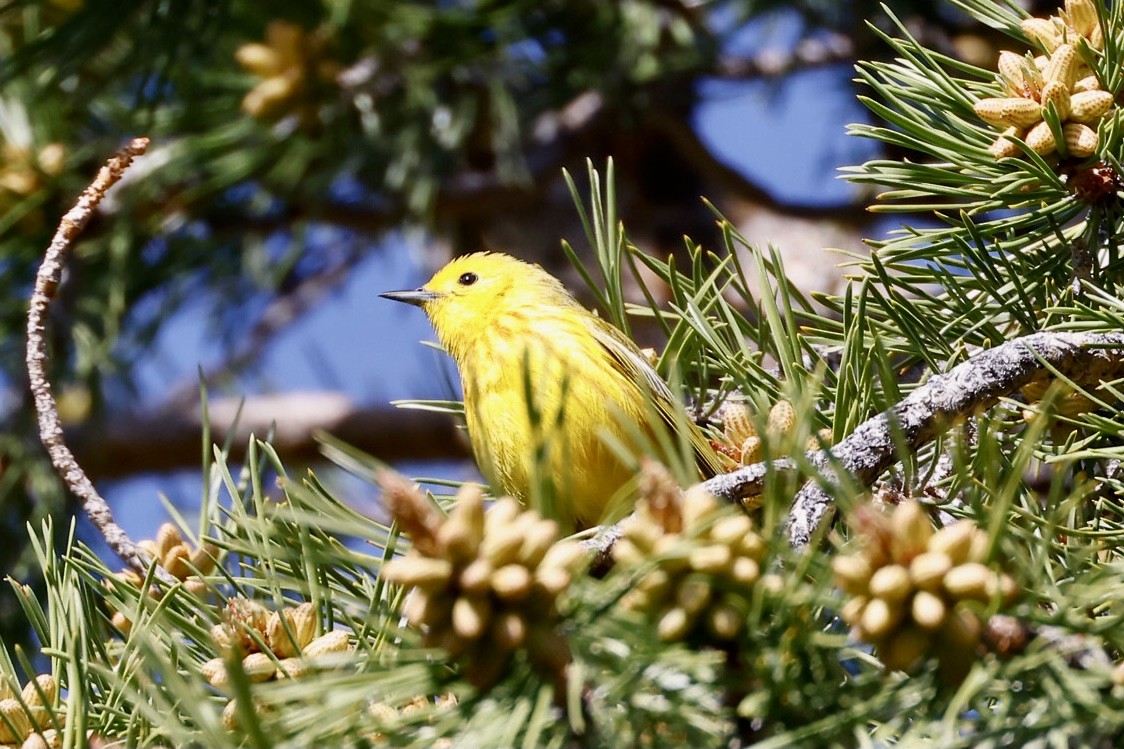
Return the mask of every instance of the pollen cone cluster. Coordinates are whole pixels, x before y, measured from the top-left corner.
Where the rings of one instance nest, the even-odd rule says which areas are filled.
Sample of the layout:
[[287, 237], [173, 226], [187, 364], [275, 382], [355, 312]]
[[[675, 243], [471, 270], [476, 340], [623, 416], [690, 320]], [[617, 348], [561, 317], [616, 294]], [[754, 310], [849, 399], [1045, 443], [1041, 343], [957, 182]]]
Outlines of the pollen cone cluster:
[[496, 501], [486, 513], [481, 487], [466, 484], [458, 493], [451, 513], [446, 517], [408, 481], [388, 471], [380, 476], [386, 504], [413, 545], [406, 555], [385, 564], [381, 573], [384, 580], [412, 588], [405, 598], [403, 613], [410, 624], [421, 631], [425, 646], [441, 648], [462, 664], [462, 675], [480, 689], [495, 683], [503, 674], [514, 651], [525, 650], [532, 664], [543, 673], [559, 675], [571, 659], [566, 642], [555, 629], [559, 618], [556, 605], [558, 595], [568, 587], [577, 568], [585, 562], [585, 553], [577, 542], [559, 539], [559, 526], [507, 496]]
[[6, 683], [0, 685], [0, 745], [33, 748], [61, 747], [66, 715], [60, 708], [58, 684], [51, 675], [39, 675], [24, 685], [18, 696]]
[[[212, 544], [204, 543], [202, 547], [195, 548], [183, 538], [178, 528], [173, 523], [165, 523], [158, 529], [156, 539], [143, 539], [137, 545], [173, 577], [183, 582], [185, 588], [197, 595], [202, 595], [206, 590], [206, 585], [199, 575], [206, 575], [214, 568], [218, 549]], [[143, 577], [134, 570], [126, 569], [116, 574], [107, 584], [111, 586], [119, 581], [138, 589], [143, 583]], [[112, 623], [119, 631], [128, 632], [132, 627], [132, 622], [121, 611], [115, 611], [112, 616]], [[157, 601], [161, 596], [160, 590], [154, 586], [148, 592]]]
[[[762, 460], [762, 439], [755, 424], [753, 411], [748, 404], [740, 401], [727, 401], [720, 407], [719, 416], [723, 423], [724, 444], [715, 446], [720, 452], [741, 465], [751, 465]], [[795, 410], [790, 402], [782, 399], [776, 402], [769, 411], [766, 426], [766, 435], [771, 442], [782, 440], [792, 433], [796, 422]], [[804, 447], [805, 451], [819, 450], [831, 445], [831, 431], [826, 429], [810, 437]]]
[[292, 114], [297, 115], [302, 123], [310, 124], [316, 120], [317, 98], [314, 90], [316, 86], [333, 85], [341, 66], [326, 56], [328, 38], [321, 32], [309, 32], [295, 24], [274, 19], [267, 27], [264, 43], [250, 43], [242, 45], [235, 53], [235, 59], [248, 72], [260, 78], [260, 82], [244, 96], [242, 110], [258, 119], [275, 119]]
[[[314, 667], [319, 667], [326, 656], [351, 650], [348, 632], [336, 629], [317, 637], [318, 619], [314, 605], [308, 602], [276, 611], [271, 611], [259, 603], [242, 598], [232, 598], [227, 603], [224, 622], [213, 627], [211, 633], [216, 648], [222, 655], [202, 664], [202, 674], [209, 684], [221, 691], [227, 691], [230, 679], [226, 664], [229, 657], [239, 657], [246, 676], [253, 683], [299, 677]], [[231, 700], [224, 711], [222, 720], [229, 729], [236, 725], [237, 706]]]
[[655, 623], [659, 638], [667, 643], [692, 638], [702, 641], [732, 641], [743, 631], [752, 587], [760, 577], [765, 544], [742, 509], [723, 503], [697, 486], [683, 494], [665, 469], [655, 462], [646, 462], [641, 475], [641, 495], [635, 514], [621, 523], [622, 537], [613, 547], [613, 559], [623, 572], [638, 575], [633, 587], [621, 601], [625, 607], [646, 613]]
[[976, 612], [994, 601], [1004, 604], [1013, 602], [1019, 594], [1013, 578], [986, 565], [988, 536], [970, 520], [962, 520], [934, 532], [927, 514], [918, 502], [910, 500], [898, 505], [890, 516], [867, 507], [857, 517], [865, 543], [861, 551], [835, 558], [833, 565], [836, 584], [850, 597], [841, 610], [841, 618], [853, 627], [858, 637], [874, 645], [877, 653], [888, 670], [910, 670], [930, 654], [939, 658], [944, 676], [952, 682], [962, 678], [974, 660], [981, 636], [981, 623]]
[[[1044, 156], [1057, 152], [1062, 156], [1085, 158], [1095, 153], [1098, 145], [1097, 123], [1114, 107], [1113, 93], [1102, 90], [1098, 77], [1082, 58], [1082, 50], [1092, 54], [1104, 48], [1103, 30], [1091, 0], [1067, 0], [1061, 14], [1048, 19], [1030, 18], [1022, 22], [1022, 30], [1047, 53], [1037, 56], [1002, 50], [998, 62], [999, 76], [1005, 90], [1005, 96], [981, 99], [975, 103], [974, 110], [980, 118], [1004, 131], [988, 149], [997, 158], [1016, 156], [1021, 153], [1011, 136], [1020, 138], [1035, 152]], [[1052, 106], [1061, 128], [1061, 143], [1045, 117]]]

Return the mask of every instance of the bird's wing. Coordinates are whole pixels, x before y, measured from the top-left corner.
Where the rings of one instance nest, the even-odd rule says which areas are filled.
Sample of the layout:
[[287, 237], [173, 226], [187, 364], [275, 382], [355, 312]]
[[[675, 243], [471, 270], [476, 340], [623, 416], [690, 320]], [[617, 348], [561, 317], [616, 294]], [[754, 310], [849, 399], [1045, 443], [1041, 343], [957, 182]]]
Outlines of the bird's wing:
[[660, 375], [644, 357], [636, 345], [617, 328], [601, 318], [590, 316], [590, 327], [595, 339], [603, 346], [621, 372], [639, 388], [646, 389], [652, 395], [660, 415], [672, 434], [678, 434], [683, 427], [689, 429], [689, 437], [698, 468], [706, 479], [723, 471], [719, 457], [698, 428], [687, 417], [680, 402]]

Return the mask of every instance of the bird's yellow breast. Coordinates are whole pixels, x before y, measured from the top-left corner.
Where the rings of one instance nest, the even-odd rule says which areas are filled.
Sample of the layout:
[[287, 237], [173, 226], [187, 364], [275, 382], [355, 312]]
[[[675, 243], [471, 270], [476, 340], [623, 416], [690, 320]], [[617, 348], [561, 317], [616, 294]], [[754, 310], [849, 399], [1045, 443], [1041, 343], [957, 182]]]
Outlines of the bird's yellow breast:
[[[477, 331], [472, 344], [460, 352], [458, 367], [462, 376], [467, 424], [473, 448], [484, 472], [503, 490], [526, 501], [532, 495], [531, 478], [539, 474], [553, 477], [558, 516], [581, 528], [597, 523], [616, 491], [628, 482], [633, 474], [606, 444], [606, 434], [628, 445], [631, 430], [642, 426], [645, 415], [634, 384], [615, 370], [613, 360], [580, 316], [550, 315], [538, 310], [531, 314], [518, 310], [495, 316], [487, 328]], [[541, 461], [548, 470], [535, 471], [535, 461]]]

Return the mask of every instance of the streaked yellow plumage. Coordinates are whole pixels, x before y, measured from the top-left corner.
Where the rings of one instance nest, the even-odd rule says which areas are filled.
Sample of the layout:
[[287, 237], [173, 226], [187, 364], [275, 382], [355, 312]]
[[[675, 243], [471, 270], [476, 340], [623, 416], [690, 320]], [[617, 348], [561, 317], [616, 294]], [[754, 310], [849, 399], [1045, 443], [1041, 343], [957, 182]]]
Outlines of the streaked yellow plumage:
[[462, 379], [467, 427], [480, 469], [498, 488], [525, 501], [531, 496], [537, 449], [546, 451], [558, 520], [581, 529], [602, 521], [609, 502], [635, 473], [609, 446], [608, 439], [638, 451], [635, 434], [653, 436], [657, 430], [685, 431], [705, 477], [717, 471], [718, 459], [700, 432], [687, 419], [681, 406], [633, 342], [610, 324], [581, 307], [558, 280], [539, 267], [499, 253], [479, 253], [454, 259], [417, 291], [384, 293], [386, 297], [422, 306], [434, 326], [438, 339], [455, 361]]

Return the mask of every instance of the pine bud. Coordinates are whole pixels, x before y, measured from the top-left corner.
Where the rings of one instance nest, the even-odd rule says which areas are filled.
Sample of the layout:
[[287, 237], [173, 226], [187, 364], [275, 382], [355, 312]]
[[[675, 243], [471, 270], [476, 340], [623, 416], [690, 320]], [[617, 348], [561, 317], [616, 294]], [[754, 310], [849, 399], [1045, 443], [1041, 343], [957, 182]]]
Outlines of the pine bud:
[[19, 701], [13, 698], [5, 698], [0, 700], [0, 743], [7, 744], [15, 744], [22, 743], [27, 736], [31, 729], [30, 721]]
[[998, 582], [998, 592], [1001, 599], [1004, 603], [1010, 604], [1017, 600], [1020, 594], [1019, 586], [1011, 576], [1005, 573], [1000, 573], [997, 578]]
[[57, 730], [53, 728], [46, 728], [38, 732], [29, 734], [21, 746], [21, 749], [60, 749], [64, 746], [63, 735]]
[[250, 681], [256, 683], [268, 681], [273, 678], [276, 673], [276, 666], [273, 660], [269, 655], [260, 652], [249, 654], [243, 658], [242, 663], [243, 670]]
[[1019, 24], [1024, 33], [1048, 52], [1053, 52], [1058, 46], [1061, 40], [1057, 28], [1048, 20], [1040, 18], [1026, 18]]
[[657, 633], [661, 641], [670, 642], [682, 640], [688, 633], [692, 622], [687, 612], [682, 607], [672, 607], [661, 616], [657, 624]]
[[1074, 158], [1085, 158], [1094, 154], [1098, 145], [1098, 134], [1085, 124], [1075, 123], [1068, 123], [1063, 126], [1063, 133], [1067, 152]]
[[1032, 67], [1032, 63], [1028, 62], [1026, 57], [1011, 51], [1003, 50], [999, 54], [997, 67], [1000, 75], [1007, 87], [1008, 91], [1018, 96], [1025, 85], [1026, 74]]
[[528, 512], [513, 520], [511, 524], [502, 527], [488, 528], [483, 541], [480, 552], [494, 567], [499, 568], [518, 561], [519, 553], [524, 540], [524, 534], [535, 521], [534, 517]]
[[1010, 127], [988, 147], [988, 152], [997, 159], [1013, 157], [1017, 156], [1021, 153], [1019, 145], [1006, 136], [1016, 137], [1020, 137], [1024, 134], [1020, 128]]
[[509, 651], [513, 651], [523, 646], [526, 639], [528, 629], [525, 617], [517, 612], [508, 611], [500, 613], [496, 616], [492, 626], [492, 635], [497, 645]]
[[451, 615], [453, 600], [443, 592], [429, 592], [422, 589], [414, 589], [409, 593], [402, 610], [403, 614], [411, 625], [418, 627], [435, 627], [448, 621]]
[[[1077, 80], [1071, 90], [1073, 95], [1101, 90], [1100, 82], [1096, 75], [1089, 75]], [[1079, 105], [1074, 102], [1071, 96], [1071, 118], [1078, 119], [1072, 112], [1077, 109]]]
[[939, 589], [945, 575], [953, 566], [950, 558], [947, 553], [930, 551], [921, 554], [914, 558], [910, 564], [909, 569], [910, 581], [920, 590], [933, 592]]
[[343, 630], [332, 630], [309, 643], [304, 649], [304, 655], [308, 658], [315, 658], [321, 655], [346, 651], [349, 647], [349, 634]]
[[1065, 0], [1065, 17], [1068, 25], [1076, 31], [1081, 36], [1088, 37], [1099, 24], [1096, 8], [1090, 0]]
[[721, 408], [721, 416], [723, 420], [723, 432], [728, 441], [734, 445], [741, 445], [747, 438], [757, 436], [757, 431], [752, 421], [752, 413], [748, 405], [744, 403], [726, 401]]
[[578, 571], [579, 568], [588, 563], [589, 552], [577, 542], [572, 540], [563, 540], [552, 545], [539, 564], [539, 568], [558, 568], [573, 572]]
[[915, 594], [911, 603], [911, 617], [916, 624], [924, 629], [931, 630], [937, 629], [944, 622], [947, 611], [944, 601], [938, 596], [930, 592], [920, 591]]
[[453, 571], [451, 563], [447, 559], [424, 557], [417, 554], [410, 554], [404, 557], [390, 560], [383, 565], [381, 572], [382, 578], [390, 582], [407, 586], [415, 586], [425, 588], [435, 588], [446, 584], [449, 580]]
[[708, 534], [709, 538], [718, 543], [733, 547], [737, 545], [741, 538], [753, 531], [753, 524], [748, 516], [739, 511], [719, 520], [710, 527]]
[[555, 520], [544, 519], [532, 524], [524, 537], [518, 556], [519, 562], [529, 568], [534, 568], [540, 564], [551, 547], [558, 540], [560, 532], [559, 524]]
[[796, 421], [796, 417], [794, 409], [790, 402], [782, 399], [776, 402], [771, 409], [768, 418], [768, 429], [773, 436], [777, 437], [788, 434], [793, 428]]
[[1098, 23], [1093, 29], [1089, 35], [1088, 40], [1091, 47], [1096, 50], [1100, 51], [1104, 49], [1104, 27]]
[[915, 500], [910, 500], [898, 505], [891, 517], [891, 556], [902, 564], [908, 564], [914, 556], [922, 552], [933, 533], [929, 516], [920, 503]]
[[489, 534], [496, 530], [510, 525], [523, 511], [518, 501], [511, 497], [504, 496], [495, 501], [485, 515], [485, 534]]
[[835, 557], [832, 562], [832, 568], [835, 578], [836, 585], [844, 591], [853, 595], [862, 595], [867, 593], [872, 574], [871, 566], [865, 555], [855, 554]]
[[896, 606], [904, 600], [911, 590], [909, 571], [901, 565], [894, 564], [881, 567], [872, 574], [869, 584], [869, 591], [871, 595], [884, 600], [892, 606]]
[[[973, 651], [978, 646], [981, 630], [981, 626], [979, 621], [971, 611], [958, 606], [950, 612], [941, 631], [942, 639], [951, 650], [947, 655], [952, 658], [963, 657]], [[943, 652], [942, 658], [946, 656]]]
[[859, 626], [864, 611], [870, 599], [864, 595], [859, 595], [848, 600], [843, 606], [840, 611], [840, 617], [844, 622], [853, 627]]
[[317, 626], [315, 607], [310, 603], [305, 603], [296, 608], [287, 608], [271, 614], [266, 629], [266, 642], [272, 652], [280, 658], [296, 656], [300, 650], [314, 638]]
[[168, 549], [161, 558], [161, 564], [173, 577], [182, 580], [192, 573], [188, 564], [191, 556], [191, 551], [187, 544], [183, 543], [179, 543]]
[[966, 561], [982, 563], [987, 560], [990, 548], [990, 540], [987, 533], [977, 527], [973, 531]]
[[710, 545], [691, 550], [688, 557], [689, 567], [698, 572], [713, 574], [719, 574], [727, 570], [732, 560], [732, 552], [728, 546], [718, 545]]
[[183, 538], [178, 528], [173, 523], [164, 523], [158, 529], [155, 540], [157, 552], [157, 556], [163, 558], [173, 548], [179, 545], [183, 544]]
[[737, 554], [754, 559], [759, 562], [763, 559], [766, 549], [763, 539], [755, 532], [745, 534], [741, 537], [735, 550]]
[[492, 610], [486, 599], [473, 596], [460, 596], [454, 604], [452, 611], [452, 629], [458, 636], [470, 640], [478, 639], [483, 633], [490, 622]]
[[655, 568], [648, 572], [638, 580], [635, 588], [649, 594], [654, 598], [659, 598], [670, 590], [671, 586], [671, 576], [665, 569]]
[[516, 602], [525, 599], [531, 589], [532, 577], [527, 567], [517, 564], [510, 564], [496, 570], [493, 574], [491, 580], [491, 586], [493, 590], [500, 599], [507, 602]]
[[741, 465], [752, 465], [762, 460], [761, 452], [762, 442], [759, 436], [750, 436], [741, 444], [739, 458]]
[[749, 557], [741, 556], [735, 558], [730, 568], [729, 575], [730, 579], [740, 586], [747, 588], [755, 583], [760, 577], [760, 566], [757, 561]]
[[930, 540], [928, 544], [928, 551], [946, 554], [953, 565], [961, 563], [967, 560], [976, 526], [971, 521], [960, 520], [939, 530]]
[[54, 724], [65, 725], [65, 713], [56, 713], [50, 708], [39, 705], [33, 706], [28, 706], [26, 711], [32, 731], [39, 731]]
[[55, 704], [58, 693], [57, 683], [53, 676], [46, 674], [36, 676], [34, 680], [24, 686], [21, 696], [24, 703], [30, 707], [49, 707]]
[[901, 607], [892, 605], [883, 599], [879, 598], [872, 598], [863, 610], [860, 621], [860, 628], [865, 636], [876, 641], [888, 634], [901, 621], [903, 614]]
[[652, 553], [659, 539], [663, 537], [664, 531], [658, 524], [641, 517], [635, 517], [624, 520], [621, 525], [625, 540], [629, 541], [643, 556]]
[[1031, 128], [1024, 139], [1028, 147], [1035, 152], [1041, 155], [1048, 155], [1056, 150], [1056, 141], [1053, 132], [1048, 123], [1043, 121]]
[[682, 500], [683, 527], [688, 528], [698, 526], [704, 517], [719, 510], [721, 506], [718, 499], [699, 485], [695, 485], [684, 492]]
[[1004, 127], [1011, 126], [1020, 128], [1032, 126], [1042, 120], [1042, 106], [1032, 99], [1021, 97], [1010, 97], [1008, 98], [987, 98], [979, 100], [973, 105], [973, 109], [977, 115], [987, 123], [997, 127]]
[[997, 582], [995, 573], [983, 564], [970, 562], [952, 568], [945, 576], [943, 580], [943, 586], [948, 593], [955, 598], [962, 599], [970, 599], [985, 602], [989, 600], [991, 592], [997, 590]]
[[485, 517], [482, 488], [474, 484], [465, 484], [458, 493], [456, 501], [448, 517], [436, 532], [439, 545], [444, 548], [449, 558], [454, 561], [467, 561], [476, 557], [484, 533]]
[[1070, 117], [1071, 110], [1070, 91], [1069, 87], [1057, 81], [1047, 81], [1041, 92], [1042, 114], [1048, 105], [1052, 104], [1059, 120], [1063, 122]]
[[[136, 544], [149, 558], [159, 561], [163, 556], [155, 540], [149, 539], [143, 539]], [[139, 587], [142, 582], [135, 570], [126, 570], [116, 576], [130, 583], [136, 577], [135, 587]]]
[[1065, 90], [1069, 91], [1076, 81], [1077, 66], [1079, 61], [1076, 50], [1072, 44], [1062, 43], [1051, 53], [1049, 63], [1043, 75], [1047, 84], [1053, 80], [1063, 85]]
[[247, 43], [238, 48], [235, 53], [235, 60], [248, 72], [259, 77], [264, 78], [274, 75], [282, 69], [282, 61], [276, 52], [269, 46], [259, 43]]
[[738, 634], [746, 622], [746, 612], [732, 600], [732, 597], [727, 597], [709, 609], [706, 621], [706, 625], [709, 631], [719, 640], [733, 640]]
[[277, 665], [277, 674], [278, 678], [298, 678], [308, 671], [308, 666], [304, 659], [297, 657], [288, 657], [280, 660]]
[[462, 591], [474, 594], [481, 594], [489, 589], [494, 571], [492, 564], [484, 558], [477, 558], [463, 569], [459, 576], [458, 581]]
[[562, 591], [569, 587], [572, 580], [572, 573], [567, 569], [560, 567], [540, 567], [534, 574], [534, 584], [551, 598], [558, 596]]
[[238, 717], [237, 708], [235, 700], [230, 700], [224, 707], [221, 717], [221, 722], [226, 729], [232, 731], [238, 727]]

